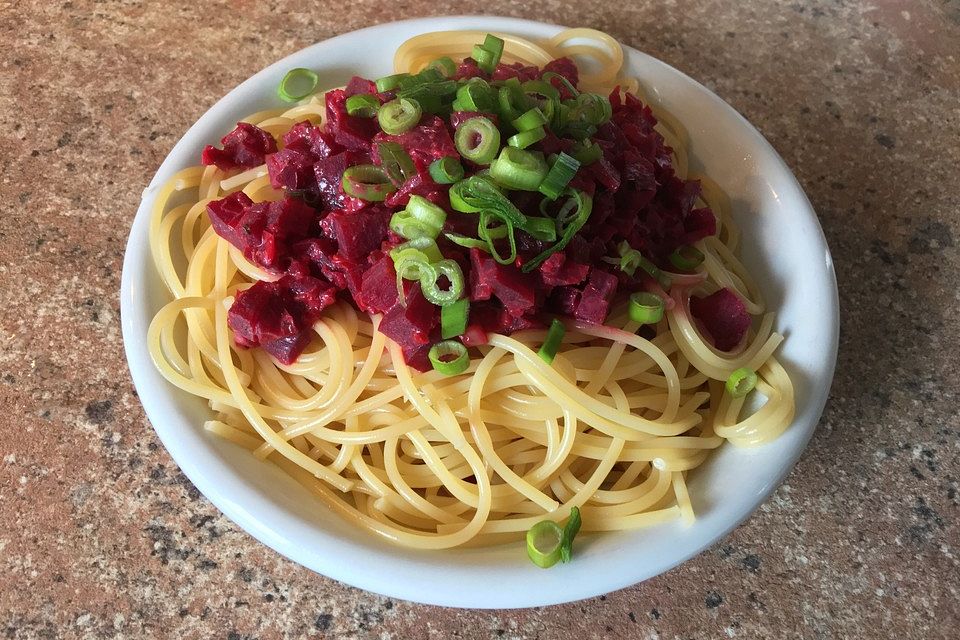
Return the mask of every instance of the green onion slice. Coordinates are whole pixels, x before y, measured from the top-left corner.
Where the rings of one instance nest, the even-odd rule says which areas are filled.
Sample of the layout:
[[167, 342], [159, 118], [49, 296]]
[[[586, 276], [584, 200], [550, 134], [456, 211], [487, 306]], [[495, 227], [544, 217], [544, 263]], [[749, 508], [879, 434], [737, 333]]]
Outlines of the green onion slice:
[[651, 324], [655, 324], [662, 319], [664, 312], [664, 303], [663, 299], [654, 294], [646, 292], [631, 293], [628, 312], [631, 320], [642, 325]]
[[450, 376], [462, 373], [469, 367], [470, 359], [466, 347], [460, 342], [453, 340], [445, 340], [432, 346], [428, 353], [428, 356], [434, 369], [444, 375]]
[[556, 243], [523, 265], [522, 272], [528, 272], [536, 268], [551, 255], [556, 252], [562, 251], [587, 221], [592, 211], [592, 197], [585, 192], [568, 188], [564, 193], [570, 197], [564, 205], [557, 217], [557, 222], [561, 237]]
[[457, 64], [449, 57], [444, 56], [433, 61], [428, 66], [428, 68], [435, 69], [441, 73], [445, 77], [449, 78], [455, 75], [457, 71]]
[[381, 202], [391, 193], [395, 190], [383, 168], [370, 164], [352, 166], [344, 171], [341, 182], [344, 190], [347, 194], [370, 202]]
[[390, 230], [404, 238], [409, 240], [421, 238], [426, 238], [435, 239], [439, 234], [440, 229], [424, 223], [411, 215], [409, 211], [405, 210], [401, 210], [394, 213], [391, 217], [389, 224]]
[[495, 110], [497, 106], [497, 92], [486, 81], [481, 78], [471, 78], [457, 90], [457, 96], [456, 100], [460, 111], [491, 112]]
[[451, 204], [455, 210], [466, 212], [477, 212], [483, 210], [493, 212], [503, 219], [507, 219], [516, 227], [521, 228], [525, 225], [526, 217], [502, 192], [497, 186], [492, 178], [486, 177], [481, 171], [474, 175], [453, 185], [450, 191]]
[[686, 271], [693, 270], [703, 262], [705, 258], [704, 254], [694, 246], [688, 245], [684, 245], [675, 250], [669, 257], [671, 264], [678, 269]]
[[558, 561], [569, 562], [571, 558], [573, 541], [581, 527], [582, 522], [579, 508], [575, 506], [571, 510], [567, 523], [562, 529], [559, 524], [547, 519], [537, 523], [526, 533], [527, 553], [533, 563], [542, 568], [548, 568], [554, 566]]
[[521, 132], [509, 137], [507, 141], [508, 146], [520, 149], [524, 149], [542, 140], [546, 137], [546, 132], [543, 126]]
[[523, 92], [528, 95], [541, 96], [549, 101], [555, 100], [559, 101], [560, 93], [553, 85], [546, 81], [542, 80], [529, 80], [521, 84]]
[[294, 68], [287, 72], [279, 84], [277, 90], [278, 95], [284, 102], [296, 102], [306, 97], [314, 92], [319, 81], [319, 77], [317, 73], [309, 69], [303, 68]]
[[520, 82], [515, 78], [509, 78], [499, 90], [498, 100], [500, 109], [500, 113], [504, 120], [511, 121], [517, 118], [528, 110], [531, 105], [531, 101], [523, 91]]
[[542, 183], [539, 185], [539, 191], [551, 200], [556, 200], [576, 174], [581, 164], [574, 158], [562, 152], [557, 157]]
[[479, 116], [465, 121], [457, 129], [455, 135], [455, 145], [459, 153], [465, 158], [477, 164], [484, 165], [488, 164], [495, 158], [500, 147], [500, 132], [490, 119]]
[[551, 83], [555, 79], [559, 79], [575, 99], [579, 94], [579, 91], [574, 87], [566, 77], [556, 72], [547, 72], [542, 75], [541, 79]]
[[508, 145], [502, 149], [499, 156], [490, 166], [491, 177], [499, 184], [509, 189], [532, 191], [536, 191], [548, 173], [548, 167], [542, 154], [518, 149]]
[[386, 133], [392, 135], [399, 135], [413, 128], [420, 120], [422, 113], [420, 105], [416, 100], [405, 98], [399, 98], [382, 105], [377, 115], [380, 127]]
[[488, 243], [486, 241], [470, 237], [455, 233], [444, 233], [444, 236], [453, 243], [466, 248], [477, 248], [487, 252], [489, 251]]
[[587, 166], [600, 159], [603, 154], [602, 147], [587, 140], [577, 144], [572, 151], [573, 157], [578, 160], [581, 166]]
[[429, 165], [429, 173], [433, 181], [439, 184], [452, 184], [462, 179], [464, 174], [464, 170], [462, 164], [455, 158], [450, 156], [446, 156], [435, 160]]
[[446, 220], [446, 213], [442, 208], [423, 197], [418, 195], [411, 195], [408, 202], [406, 209], [414, 218], [426, 224], [436, 228], [439, 231], [443, 226]]
[[726, 382], [725, 386], [728, 393], [735, 398], [740, 398], [745, 396], [756, 387], [758, 380], [758, 376], [756, 372], [747, 368], [740, 368], [731, 373]]
[[539, 108], [534, 107], [517, 118], [512, 121], [513, 126], [520, 132], [531, 130], [542, 126], [548, 124], [548, 120]]
[[558, 351], [565, 333], [565, 326], [557, 319], [553, 319], [546, 338], [539, 350], [538, 354], [548, 365], [552, 363]]
[[402, 80], [411, 76], [407, 73], [401, 73], [386, 76], [380, 78], [375, 81], [376, 88], [378, 92], [384, 92], [393, 90], [398, 88]]
[[380, 101], [375, 95], [367, 94], [359, 94], [348, 97], [345, 104], [348, 115], [365, 118], [372, 118], [376, 115], [380, 107]]
[[618, 250], [621, 256], [620, 265], [620, 269], [632, 277], [638, 267], [643, 269], [649, 275], [656, 280], [663, 288], [669, 288], [671, 284], [670, 278], [654, 264], [637, 250], [631, 248], [625, 240], [619, 245]]
[[[513, 264], [517, 256], [516, 242], [514, 232], [514, 226], [511, 220], [504, 217], [496, 211], [484, 209], [480, 212], [478, 228], [478, 236], [487, 243], [487, 250], [498, 263], [505, 265]], [[502, 256], [497, 250], [494, 241], [504, 237], [508, 240], [510, 251], [506, 256]], [[490, 228], [490, 223], [500, 222], [502, 226]]]
[[557, 237], [556, 222], [552, 218], [546, 217], [537, 217], [527, 216], [526, 223], [521, 229], [536, 239], [545, 242], [555, 242]]
[[400, 144], [393, 142], [379, 142], [377, 148], [381, 163], [381, 168], [386, 172], [387, 176], [394, 185], [398, 187], [410, 178], [416, 175], [416, 168], [411, 157]]
[[[440, 306], [445, 306], [453, 303], [461, 297], [465, 286], [463, 273], [458, 263], [450, 259], [444, 259], [436, 262], [431, 265], [433, 269], [432, 273], [428, 272], [422, 274], [420, 280], [422, 294], [431, 303]], [[445, 275], [450, 285], [445, 290], [440, 287], [439, 278]]]
[[453, 338], [462, 335], [465, 331], [467, 326], [469, 314], [469, 299], [464, 297], [450, 304], [441, 307], [441, 338], [446, 339]]

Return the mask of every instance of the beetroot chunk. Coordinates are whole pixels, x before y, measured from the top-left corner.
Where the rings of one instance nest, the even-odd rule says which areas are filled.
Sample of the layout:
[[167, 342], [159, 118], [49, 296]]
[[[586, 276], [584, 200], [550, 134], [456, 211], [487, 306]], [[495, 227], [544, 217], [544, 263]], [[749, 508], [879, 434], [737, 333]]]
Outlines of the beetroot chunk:
[[431, 333], [439, 320], [437, 307], [426, 300], [422, 295], [419, 283], [415, 283], [408, 293], [405, 306], [398, 302], [385, 314], [379, 326], [379, 331], [395, 342], [401, 347], [407, 364], [422, 371], [429, 369], [430, 365], [427, 355], [432, 342]]
[[700, 322], [701, 328], [713, 342], [714, 346], [721, 351], [730, 351], [740, 344], [751, 324], [751, 318], [744, 304], [736, 294], [727, 288], [723, 288], [708, 296], [700, 298], [690, 297], [690, 311], [693, 317]]
[[346, 92], [341, 89], [326, 92], [326, 124], [327, 130], [338, 144], [347, 149], [362, 151], [368, 151], [372, 137], [380, 130], [376, 118], [363, 118], [349, 115], [345, 106], [347, 96]]
[[207, 145], [204, 149], [201, 156], [202, 164], [207, 165], [215, 164], [220, 170], [228, 170], [240, 167], [249, 168], [255, 167], [263, 164], [266, 155], [277, 151], [276, 141], [269, 133], [249, 123], [240, 122], [235, 129], [221, 139], [222, 149], [218, 149], [211, 145]]
[[581, 283], [587, 277], [590, 267], [567, 259], [566, 255], [560, 251], [551, 255], [541, 266], [541, 276], [544, 283], [551, 286], [575, 285]]
[[388, 255], [384, 255], [380, 260], [364, 272], [362, 282], [360, 294], [356, 300], [361, 309], [370, 313], [381, 313], [387, 311], [397, 304], [398, 298], [397, 280], [392, 258]]
[[316, 159], [325, 158], [340, 152], [342, 148], [336, 144], [331, 135], [325, 132], [320, 128], [305, 120], [294, 125], [282, 138], [285, 148], [297, 151], [303, 154], [310, 154]]
[[386, 236], [391, 213], [390, 209], [380, 206], [374, 206], [362, 210], [350, 212], [346, 211], [334, 211], [328, 214], [321, 223], [322, 228], [328, 236], [336, 240], [341, 254], [350, 260], [355, 261], [362, 261], [373, 251], [379, 248]]
[[458, 158], [458, 152], [447, 128], [444, 123], [438, 116], [424, 118], [421, 124], [400, 135], [390, 135], [380, 132], [375, 137], [373, 142], [394, 142], [402, 146], [412, 159], [418, 172], [424, 174], [433, 160], [448, 156]]
[[606, 317], [609, 310], [610, 303], [617, 288], [617, 277], [600, 269], [592, 269], [590, 277], [574, 313], [577, 319], [596, 324], [601, 324]]
[[247, 235], [240, 228], [240, 222], [245, 210], [254, 203], [244, 192], [238, 191], [220, 200], [212, 201], [207, 204], [207, 212], [216, 233], [242, 251], [246, 249], [247, 243]]
[[479, 300], [489, 297], [488, 292], [497, 297], [509, 313], [515, 316], [521, 316], [533, 310], [535, 305], [535, 292], [536, 278], [535, 274], [523, 273], [512, 265], [501, 265], [490, 256], [472, 248], [471, 253], [471, 263], [473, 267], [471, 273], [472, 299]]
[[301, 191], [316, 188], [316, 177], [314, 173], [313, 166], [315, 159], [309, 152], [305, 153], [288, 147], [278, 152], [266, 156], [266, 162], [271, 185], [275, 189], [285, 189], [293, 191]]

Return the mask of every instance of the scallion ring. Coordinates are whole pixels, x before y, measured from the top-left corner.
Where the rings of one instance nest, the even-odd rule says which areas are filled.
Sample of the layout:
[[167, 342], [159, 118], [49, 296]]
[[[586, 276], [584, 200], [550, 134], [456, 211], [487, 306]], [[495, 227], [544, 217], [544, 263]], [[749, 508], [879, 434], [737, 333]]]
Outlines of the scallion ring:
[[460, 124], [455, 134], [455, 145], [459, 153], [465, 158], [479, 165], [487, 165], [495, 158], [500, 147], [500, 132], [490, 119], [481, 116], [471, 118]]
[[664, 312], [664, 303], [663, 299], [654, 294], [646, 292], [631, 293], [628, 312], [630, 319], [635, 322], [642, 325], [655, 324], [662, 319]]
[[287, 72], [279, 84], [277, 90], [278, 95], [284, 102], [296, 102], [312, 94], [316, 88], [319, 81], [319, 77], [317, 73], [309, 69], [303, 68], [294, 68]]
[[377, 114], [379, 125], [384, 132], [391, 135], [399, 135], [413, 128], [420, 120], [422, 113], [420, 105], [416, 100], [405, 98], [399, 98], [386, 103], [380, 109]]
[[548, 364], [552, 363], [558, 351], [565, 333], [565, 326], [557, 319], [553, 319], [545, 340], [538, 351], [538, 354], [542, 360]]
[[539, 191], [551, 200], [556, 200], [579, 170], [580, 164], [576, 159], [570, 156], [565, 153], [561, 152], [557, 157], [543, 181], [539, 186]]
[[461, 374], [469, 367], [470, 361], [467, 349], [462, 343], [454, 340], [445, 340], [432, 346], [428, 353], [428, 357], [434, 369], [444, 375], [451, 376]]
[[482, 112], [491, 112], [495, 110], [497, 105], [497, 93], [486, 81], [481, 78], [471, 78], [457, 90], [457, 94], [456, 100], [460, 108], [457, 110]]
[[406, 73], [400, 73], [379, 78], [375, 81], [375, 85], [378, 92], [384, 92], [391, 91], [398, 88], [404, 79], [410, 77], [410, 74]]
[[457, 74], [457, 65], [450, 57], [444, 56], [433, 61], [427, 66], [429, 68], [438, 70], [443, 76], [449, 78]]
[[758, 380], [758, 376], [756, 372], [748, 368], [743, 367], [736, 370], [731, 373], [726, 382], [725, 387], [728, 393], [735, 398], [740, 398], [745, 396], [756, 387]]
[[384, 170], [376, 165], [366, 164], [350, 167], [344, 171], [341, 182], [344, 190], [347, 194], [369, 202], [381, 202], [391, 193], [395, 190]]
[[[479, 213], [478, 236], [487, 243], [488, 250], [492, 257], [499, 263], [505, 265], [513, 264], [516, 260], [517, 254], [514, 226], [511, 220], [494, 211], [484, 210]], [[499, 253], [495, 245], [495, 239], [507, 238], [510, 250], [510, 254], [503, 256]], [[502, 222], [502, 227], [489, 228], [492, 222]]]
[[464, 174], [464, 170], [462, 164], [455, 158], [450, 156], [446, 156], [435, 160], [429, 165], [429, 173], [433, 181], [439, 184], [452, 184], [462, 179]]
[[469, 299], [464, 297], [450, 304], [441, 307], [441, 338], [448, 339], [462, 335], [465, 331], [467, 326], [469, 314]]
[[678, 269], [685, 271], [693, 270], [703, 262], [705, 258], [704, 254], [694, 246], [688, 245], [683, 245], [675, 250], [669, 257], [671, 264]]
[[508, 138], [507, 142], [508, 146], [520, 149], [524, 149], [542, 140], [546, 137], [546, 132], [543, 126], [536, 127], [538, 128], [520, 132]]
[[509, 189], [531, 191], [536, 191], [548, 173], [548, 168], [546, 162], [541, 153], [521, 150], [508, 145], [502, 149], [499, 156], [490, 166], [491, 177], [499, 184]]
[[520, 132], [531, 130], [542, 126], [548, 124], [548, 120], [539, 108], [534, 107], [512, 121], [514, 128]]
[[375, 117], [380, 107], [380, 101], [375, 95], [369, 94], [358, 94], [348, 97], [345, 103], [348, 115], [357, 117], [368, 118]]

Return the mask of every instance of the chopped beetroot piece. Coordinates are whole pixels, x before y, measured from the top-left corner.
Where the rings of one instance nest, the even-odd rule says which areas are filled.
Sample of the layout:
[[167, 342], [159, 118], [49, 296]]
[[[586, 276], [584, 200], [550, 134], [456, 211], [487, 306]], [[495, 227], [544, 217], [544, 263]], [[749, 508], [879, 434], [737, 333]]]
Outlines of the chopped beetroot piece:
[[287, 189], [293, 191], [301, 191], [316, 188], [316, 178], [313, 168], [315, 159], [311, 154], [298, 151], [288, 147], [276, 153], [271, 154], [266, 157], [266, 162], [271, 185], [275, 189]]
[[[478, 250], [471, 250], [471, 262], [473, 266], [471, 273], [471, 282], [474, 296], [478, 293], [484, 294], [487, 286], [513, 316], [521, 316], [533, 310], [535, 305], [535, 297], [536, 275], [529, 273], [524, 273], [512, 265], [501, 265], [487, 254], [482, 253]], [[478, 272], [474, 279], [474, 271]], [[473, 299], [483, 299], [477, 296]]]
[[470, 287], [471, 287], [470, 299], [474, 302], [478, 301], [489, 300], [493, 294], [492, 279], [484, 270], [490, 255], [476, 248], [470, 249], [471, 268], [469, 274]]
[[445, 209], [449, 208], [449, 198], [444, 188], [432, 181], [426, 169], [405, 181], [395, 192], [388, 196], [384, 202], [386, 206], [394, 208], [404, 208], [412, 195], [419, 195]]
[[464, 345], [470, 347], [474, 347], [486, 344], [489, 340], [487, 333], [479, 324], [474, 323], [470, 323], [461, 337], [461, 340]]
[[574, 141], [567, 138], [561, 138], [548, 129], [546, 135], [534, 148], [538, 149], [547, 156], [551, 154], [563, 152], [570, 152], [574, 146]]
[[483, 77], [485, 74], [477, 65], [476, 61], [471, 58], [466, 58], [459, 64], [456, 72], [452, 79], [457, 80], [462, 80], [477, 77]]
[[315, 159], [325, 158], [340, 152], [342, 148], [334, 142], [332, 136], [326, 133], [319, 127], [314, 125], [308, 121], [303, 121], [296, 124], [283, 136], [284, 147], [305, 154], [312, 154]]
[[399, 345], [406, 352], [419, 346], [431, 344], [430, 333], [439, 321], [438, 308], [427, 301], [422, 295], [419, 283], [415, 283], [407, 295], [405, 306], [399, 302], [386, 312], [379, 326], [379, 330]]
[[545, 284], [553, 286], [575, 285], [581, 283], [587, 276], [590, 270], [588, 265], [574, 262], [568, 259], [564, 253], [558, 252], [551, 255], [542, 265], [540, 270], [542, 279]]
[[610, 303], [617, 289], [617, 277], [600, 269], [592, 269], [590, 277], [574, 313], [577, 319], [596, 324], [601, 324], [606, 317], [609, 310]]
[[425, 173], [434, 160], [444, 157], [459, 157], [453, 140], [443, 120], [435, 116], [426, 116], [419, 125], [400, 135], [391, 135], [381, 132], [375, 136], [374, 142], [393, 142], [399, 144], [411, 157], [418, 172]]
[[392, 211], [386, 208], [378, 205], [352, 212], [344, 211], [333, 211], [322, 220], [321, 227], [328, 236], [337, 242], [340, 253], [350, 260], [357, 261], [363, 260], [373, 251], [379, 248], [386, 235]]
[[347, 149], [368, 152], [373, 137], [379, 130], [376, 118], [366, 118], [351, 116], [347, 112], [345, 103], [347, 96], [343, 89], [328, 91], [326, 95], [326, 129], [333, 137], [336, 142]]
[[260, 346], [281, 363], [287, 365], [293, 364], [309, 344], [312, 337], [312, 331], [306, 330], [297, 334], [276, 339], [272, 341], [264, 343]]
[[215, 165], [222, 170], [228, 170], [240, 167], [249, 168], [256, 167], [263, 164], [266, 155], [277, 151], [276, 141], [269, 133], [249, 123], [240, 122], [235, 129], [221, 139], [222, 149], [209, 145], [204, 148], [201, 159], [204, 165]]
[[392, 259], [389, 255], [385, 255], [380, 260], [373, 264], [363, 275], [360, 295], [356, 297], [356, 302], [361, 309], [370, 313], [384, 313], [396, 305], [398, 301], [398, 293], [396, 275]]
[[492, 81], [502, 81], [511, 78], [516, 78], [522, 82], [540, 78], [540, 72], [538, 68], [534, 66], [528, 66], [517, 62], [515, 63], [502, 63], [498, 64], [492, 75]]
[[692, 209], [683, 221], [685, 232], [681, 240], [681, 244], [692, 244], [699, 240], [716, 234], [716, 218], [711, 209], [707, 208]]
[[730, 351], [740, 344], [751, 324], [751, 318], [742, 300], [733, 292], [725, 287], [708, 296], [700, 298], [690, 297], [690, 311], [693, 317], [697, 320], [716, 348], [722, 351]]
[[359, 94], [377, 94], [376, 85], [373, 81], [357, 76], [353, 76], [344, 89], [344, 93], [348, 97]]
[[514, 315], [496, 303], [489, 302], [470, 306], [470, 324], [480, 329], [485, 333], [508, 335], [522, 330], [542, 327], [543, 323], [530, 316]]
[[313, 167], [320, 199], [326, 209], [333, 209], [354, 208], [347, 206], [356, 199], [345, 194], [342, 187], [342, 177], [344, 172], [348, 167], [369, 162], [369, 155], [352, 151], [344, 151], [335, 155], [318, 160]]
[[635, 189], [641, 190], [656, 189], [656, 184], [655, 167], [651, 161], [644, 157], [636, 149], [626, 149], [623, 154], [624, 169], [622, 174], [625, 181], [632, 182]]
[[621, 182], [621, 176], [619, 172], [605, 156], [601, 156], [598, 160], [589, 165], [586, 169], [598, 182], [611, 191], [615, 192], [620, 188]]
[[238, 191], [219, 200], [208, 202], [206, 209], [212, 225], [216, 233], [235, 246], [243, 251], [247, 246], [247, 236], [239, 226], [245, 210], [254, 203], [244, 192]]
[[574, 286], [563, 286], [554, 289], [548, 299], [547, 304], [548, 308], [559, 314], [569, 316], [573, 316], [582, 296], [581, 290]]

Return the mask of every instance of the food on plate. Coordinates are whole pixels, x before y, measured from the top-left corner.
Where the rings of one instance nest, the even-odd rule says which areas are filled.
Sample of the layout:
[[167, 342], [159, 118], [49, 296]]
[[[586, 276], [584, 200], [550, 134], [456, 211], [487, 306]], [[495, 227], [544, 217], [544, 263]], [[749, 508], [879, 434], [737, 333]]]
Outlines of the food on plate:
[[147, 337], [153, 361], [169, 382], [208, 401], [214, 414], [203, 428], [279, 465], [342, 517], [400, 545], [427, 550], [526, 539], [530, 558], [541, 567], [569, 558], [576, 531], [607, 531], [694, 517], [686, 476], [727, 440], [743, 446], [777, 438], [794, 417], [793, 384], [773, 354], [781, 342], [754, 280], [735, 254], [741, 239], [722, 189], [705, 175], [688, 175], [686, 130], [624, 71], [622, 47], [606, 33], [574, 28], [543, 42], [484, 32], [443, 32], [414, 37], [398, 48], [392, 74], [372, 79], [353, 77], [345, 87], [318, 90], [322, 73], [292, 68], [276, 91], [290, 105], [252, 114], [162, 187], [151, 219], [151, 245], [156, 265], [173, 299], [157, 312]]

